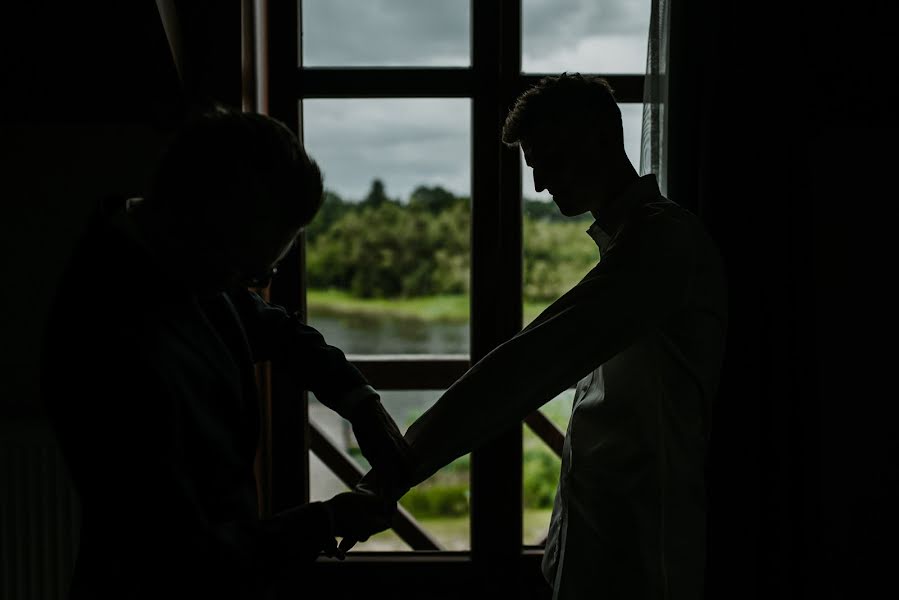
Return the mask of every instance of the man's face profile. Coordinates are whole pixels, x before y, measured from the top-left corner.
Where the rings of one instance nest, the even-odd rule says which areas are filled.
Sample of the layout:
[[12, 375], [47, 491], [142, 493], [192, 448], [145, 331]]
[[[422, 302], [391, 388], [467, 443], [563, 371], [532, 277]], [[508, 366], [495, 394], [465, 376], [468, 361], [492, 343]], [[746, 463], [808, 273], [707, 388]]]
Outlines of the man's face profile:
[[300, 226], [286, 222], [277, 209], [277, 201], [260, 200], [254, 203], [237, 203], [209, 211], [205, 220], [207, 226], [202, 236], [196, 236], [202, 240], [198, 248], [201, 273], [197, 274], [205, 282], [202, 287], [210, 289], [226, 289], [234, 287], [265, 287], [270, 281], [277, 265], [288, 254], [301, 230]]
[[596, 170], [601, 167], [592, 145], [586, 143], [583, 132], [578, 133], [567, 127], [553, 128], [546, 127], [536, 130], [528, 139], [520, 141], [526, 163], [533, 171], [535, 191], [539, 193], [545, 189], [550, 193], [564, 216], [577, 216], [591, 209], [594, 187], [594, 182], [598, 175]]
[[252, 287], [265, 287], [269, 284], [277, 269], [277, 265], [284, 259], [294, 245], [300, 232], [299, 228], [279, 226], [276, 222], [271, 224], [254, 229], [255, 237], [245, 247], [240, 261], [236, 269], [237, 284]]

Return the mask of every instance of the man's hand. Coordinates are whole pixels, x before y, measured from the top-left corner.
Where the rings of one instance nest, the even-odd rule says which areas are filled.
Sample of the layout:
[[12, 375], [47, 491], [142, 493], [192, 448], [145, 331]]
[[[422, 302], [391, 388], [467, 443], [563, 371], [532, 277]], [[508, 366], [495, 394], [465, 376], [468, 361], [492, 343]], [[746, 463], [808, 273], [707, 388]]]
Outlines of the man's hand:
[[[395, 503], [385, 504], [385, 500], [379, 496], [358, 492], [346, 492], [337, 495], [323, 503], [332, 518], [332, 535], [346, 539], [351, 539], [355, 541], [365, 541], [372, 535], [390, 527], [392, 517], [395, 511]], [[328, 548], [325, 552], [329, 555], [335, 553], [339, 559], [343, 559], [344, 552], [333, 548]]]
[[405, 487], [411, 472], [412, 461], [410, 448], [396, 424], [377, 398], [372, 398], [362, 402], [351, 417], [353, 431], [362, 453], [372, 466], [376, 483], [376, 491], [388, 498], [391, 490]]

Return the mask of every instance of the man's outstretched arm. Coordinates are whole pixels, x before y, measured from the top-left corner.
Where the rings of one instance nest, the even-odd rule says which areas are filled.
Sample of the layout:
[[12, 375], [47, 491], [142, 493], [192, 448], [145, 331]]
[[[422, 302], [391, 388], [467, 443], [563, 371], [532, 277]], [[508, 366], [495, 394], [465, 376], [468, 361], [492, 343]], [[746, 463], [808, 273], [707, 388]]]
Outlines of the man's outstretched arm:
[[[412, 473], [404, 485], [395, 486], [387, 492], [389, 499], [397, 499], [455, 459], [474, 450], [517, 423], [597, 367], [613, 357], [685, 305], [695, 265], [693, 236], [688, 222], [660, 218], [647, 220], [631, 238], [606, 254], [601, 262], [576, 286], [551, 305], [526, 328], [483, 358], [450, 387], [433, 406], [411, 425], [405, 435], [411, 449]], [[356, 488], [361, 491], [376, 492], [385, 488], [370, 471]], [[353, 540], [344, 539], [338, 550], [345, 553], [353, 546]]]
[[[398, 497], [455, 459], [479, 447], [509, 427], [513, 426], [574, 383], [617, 354], [684, 306], [695, 262], [693, 238], [686, 222], [649, 219], [632, 238], [608, 252], [601, 262], [576, 286], [549, 307], [527, 328], [489, 353], [449, 388], [435, 404], [410, 426], [405, 436], [411, 447], [413, 471], [406, 485], [395, 489], [391, 496]], [[374, 479], [370, 473], [362, 482], [363, 490]]]

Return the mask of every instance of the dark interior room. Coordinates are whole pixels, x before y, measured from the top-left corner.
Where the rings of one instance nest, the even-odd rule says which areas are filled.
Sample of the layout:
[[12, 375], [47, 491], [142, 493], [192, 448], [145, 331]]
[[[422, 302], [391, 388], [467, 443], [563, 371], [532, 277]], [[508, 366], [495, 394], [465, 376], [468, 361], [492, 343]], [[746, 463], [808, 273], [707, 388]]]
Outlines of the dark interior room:
[[[193, 108], [215, 102], [277, 118], [295, 133], [325, 171], [325, 204], [264, 292], [267, 300], [303, 315], [330, 340], [343, 340], [345, 323], [365, 323], [364, 347], [339, 342], [403, 429], [435, 400], [481, 358], [511, 337], [560, 292], [539, 290], [535, 234], [566, 236], [589, 225], [533, 216], [541, 206], [519, 152], [500, 141], [504, 118], [518, 95], [545, 75], [584, 71], [607, 77], [621, 105], [635, 169], [658, 176], [666, 197], [697, 216], [721, 251], [727, 280], [727, 336], [705, 462], [707, 516], [704, 597], [711, 600], [898, 597], [899, 459], [894, 373], [894, 235], [888, 214], [897, 166], [896, 20], [889, 2], [761, 3], [720, 0], [597, 0], [570, 3], [596, 12], [572, 53], [590, 47], [591, 30], [636, 13], [641, 57], [591, 69], [553, 48], [581, 31], [561, 1], [475, 0], [456, 2], [463, 59], [446, 60], [453, 19], [423, 23], [406, 55], [425, 54], [429, 38], [436, 58], [364, 59], [403, 43], [403, 13], [450, 12], [451, 2], [387, 2], [147, 0], [136, 2], [12, 3], [3, 9], [0, 258], [5, 285], [0, 306], [0, 599], [66, 599], [78, 553], [81, 507], [42, 402], [41, 344], [56, 287], [93, 210], [105, 199], [143, 197], [155, 166], [180, 122]], [[568, 413], [558, 422], [555, 401], [451, 465], [402, 501], [389, 530], [350, 551], [345, 560], [324, 556], [283, 574], [271, 598], [552, 598], [553, 589], [540, 572]], [[345, 210], [343, 234], [388, 245], [401, 226], [379, 238], [353, 227], [352, 197], [399, 215], [407, 203], [425, 202], [449, 191], [466, 214], [435, 213], [415, 230], [441, 230], [462, 222], [463, 281], [430, 288], [435, 299], [411, 298], [400, 289], [366, 303], [395, 311], [462, 299], [463, 317], [436, 319], [408, 334], [415, 346], [397, 346], [384, 332], [421, 327], [421, 318], [372, 323], [343, 306], [364, 306], [357, 293], [329, 289], [324, 230], [328, 206]], [[255, 468], [260, 518], [352, 488], [369, 467], [347, 426], [279, 367], [263, 363], [255, 372], [263, 408]], [[117, 381], [93, 340], [83, 340], [83, 355], [98, 390]], [[317, 48], [345, 30], [357, 32], [352, 45], [363, 59], [336, 59]], [[439, 241], [393, 271], [425, 273], [451, 242]], [[98, 303], [116, 305], [121, 274], [113, 272], [92, 291]], [[416, 137], [450, 141], [390, 146], [405, 119]], [[386, 275], [373, 283], [383, 292], [394, 279]], [[113, 482], [124, 475], [111, 467], [104, 477]], [[104, 426], [117, 428], [114, 410]]]

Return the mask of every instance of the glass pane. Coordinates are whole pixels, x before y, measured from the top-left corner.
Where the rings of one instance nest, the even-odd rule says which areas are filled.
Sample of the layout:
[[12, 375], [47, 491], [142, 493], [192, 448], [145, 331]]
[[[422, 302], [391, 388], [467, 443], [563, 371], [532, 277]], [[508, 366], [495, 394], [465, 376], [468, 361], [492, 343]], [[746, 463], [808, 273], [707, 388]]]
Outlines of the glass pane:
[[[529, 427], [525, 424], [523, 436], [523, 541], [525, 545], [541, 545], [547, 534], [554, 500], [560, 476], [561, 458], [536, 435]], [[541, 408], [541, 412], [562, 432], [566, 431], [571, 413], [575, 390], [571, 389], [565, 391]]]
[[522, 67], [524, 72], [543, 73], [577, 72], [588, 73], [630, 73], [641, 74], [645, 72], [651, 2], [646, 0], [523, 0]]
[[303, 100], [305, 147], [321, 167], [325, 180], [326, 196], [324, 206], [307, 230], [308, 323], [322, 331], [328, 341], [349, 354], [469, 354], [470, 178], [470, 101], [466, 99], [342, 99], [338, 100]]
[[[524, 315], [525, 325], [529, 323], [547, 306], [578, 282], [597, 262], [599, 256], [597, 246], [585, 232], [594, 220], [590, 212], [570, 219], [561, 214], [547, 191], [535, 192], [532, 169], [525, 164], [522, 155], [522, 191], [524, 211], [523, 247], [524, 251]], [[642, 103], [621, 103], [625, 150], [634, 167], [639, 169], [639, 162], [642, 126]]]
[[302, 26], [303, 66], [470, 66], [470, 0], [302, 0]]
[[[458, 459], [406, 494], [400, 502], [413, 516], [422, 528], [430, 534], [445, 550], [470, 550], [470, 525], [469, 492], [470, 488], [469, 459], [467, 455]], [[365, 471], [370, 467], [360, 452], [349, 423], [310, 395], [309, 408], [309, 421], [318, 426], [333, 443], [355, 458]], [[443, 391], [380, 391], [382, 403], [403, 431], [441, 396]], [[324, 500], [348, 489], [313, 453], [310, 457], [310, 500]], [[391, 530], [373, 536], [365, 543], [358, 544], [354, 549], [370, 551], [399, 551], [412, 549]]]

